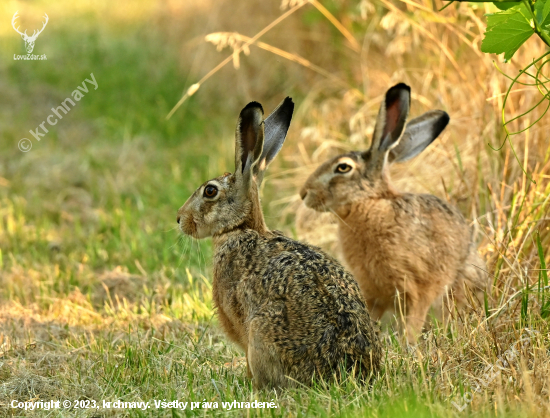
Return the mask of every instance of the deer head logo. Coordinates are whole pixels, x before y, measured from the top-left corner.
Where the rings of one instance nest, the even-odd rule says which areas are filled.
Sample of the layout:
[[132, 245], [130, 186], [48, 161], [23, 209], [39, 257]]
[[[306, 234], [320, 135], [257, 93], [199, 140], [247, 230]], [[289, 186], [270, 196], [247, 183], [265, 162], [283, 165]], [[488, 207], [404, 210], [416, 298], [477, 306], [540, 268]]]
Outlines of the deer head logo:
[[18, 12], [17, 10], [12, 19], [12, 25], [15, 31], [20, 34], [25, 43], [25, 47], [28, 54], [32, 53], [34, 47], [35, 41], [39, 34], [43, 31], [47, 24], [49, 19], [46, 13], [44, 17], [45, 19], [45, 23], [44, 21], [43, 26], [38, 32], [34, 29], [32, 36], [27, 36], [26, 29], [24, 33], [19, 31], [19, 27], [15, 28], [15, 22], [18, 17]]

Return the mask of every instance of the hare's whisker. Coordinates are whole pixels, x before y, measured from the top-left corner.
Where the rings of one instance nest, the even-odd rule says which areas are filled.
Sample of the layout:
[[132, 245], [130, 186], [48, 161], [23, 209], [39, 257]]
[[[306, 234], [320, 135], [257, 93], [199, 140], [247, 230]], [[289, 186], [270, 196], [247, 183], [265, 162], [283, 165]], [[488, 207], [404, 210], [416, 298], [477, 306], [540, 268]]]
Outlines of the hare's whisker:
[[351, 226], [344, 221], [334, 210], [329, 208], [328, 210], [333, 214], [345, 225], [349, 228], [351, 229]]

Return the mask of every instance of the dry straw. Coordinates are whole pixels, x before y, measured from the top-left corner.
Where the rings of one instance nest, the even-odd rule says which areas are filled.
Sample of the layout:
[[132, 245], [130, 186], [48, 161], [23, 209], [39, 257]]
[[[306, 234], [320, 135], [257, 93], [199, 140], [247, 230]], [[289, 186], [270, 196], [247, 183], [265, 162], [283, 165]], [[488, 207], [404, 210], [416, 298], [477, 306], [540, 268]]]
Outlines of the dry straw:
[[[347, 29], [323, 6], [317, 0], [302, 0], [300, 1], [284, 0], [282, 4], [282, 8], [290, 7], [291, 8], [264, 28], [251, 38], [246, 37], [238, 34], [225, 34], [218, 33], [207, 35], [204, 40], [220, 45], [224, 44], [233, 47], [232, 55], [226, 58], [210, 71], [199, 81], [190, 86], [185, 93], [168, 114], [166, 119], [170, 119], [177, 109], [200, 88], [202, 84], [215, 74], [228, 63], [232, 61], [237, 70], [239, 67], [239, 56], [242, 51], [247, 55], [250, 53], [249, 46], [255, 43], [262, 36], [270, 30], [306, 4], [311, 4], [319, 10], [346, 38], [355, 51], [359, 52], [360, 46]], [[268, 45], [262, 42], [260, 48], [268, 50], [302, 65], [328, 77], [333, 78], [330, 74], [321, 68], [298, 56]], [[237, 45], [234, 41], [238, 38], [239, 41]]]

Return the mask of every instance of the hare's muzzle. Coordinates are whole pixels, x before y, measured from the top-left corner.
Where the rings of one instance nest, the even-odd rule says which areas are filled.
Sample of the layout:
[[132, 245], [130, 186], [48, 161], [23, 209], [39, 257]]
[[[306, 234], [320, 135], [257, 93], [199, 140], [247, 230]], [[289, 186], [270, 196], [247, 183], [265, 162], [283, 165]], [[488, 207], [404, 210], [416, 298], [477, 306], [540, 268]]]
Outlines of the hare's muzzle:
[[324, 195], [322, 192], [320, 194], [318, 190], [304, 188], [300, 191], [300, 195], [305, 206], [305, 207], [321, 212], [327, 211], [326, 203]]
[[177, 219], [178, 221], [179, 229], [183, 234], [191, 236], [195, 238], [201, 238], [197, 225], [192, 216], [182, 216], [178, 215]]
[[189, 206], [187, 201], [178, 211], [176, 220], [180, 231], [181, 232], [186, 235], [195, 236], [197, 235], [197, 227], [192, 214], [189, 210]]

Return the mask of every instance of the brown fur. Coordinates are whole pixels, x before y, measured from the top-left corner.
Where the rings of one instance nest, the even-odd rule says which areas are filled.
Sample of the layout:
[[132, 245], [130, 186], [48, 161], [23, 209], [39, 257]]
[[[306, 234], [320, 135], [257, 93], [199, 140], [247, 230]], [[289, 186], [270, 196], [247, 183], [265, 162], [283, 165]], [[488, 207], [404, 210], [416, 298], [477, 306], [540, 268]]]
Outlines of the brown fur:
[[[279, 144], [266, 133], [266, 148], [260, 157], [256, 140], [263, 140], [264, 123], [252, 130], [247, 124], [256, 123], [257, 116], [247, 116], [245, 110], [250, 114], [250, 104], [241, 112], [236, 135], [237, 153], [235, 173], [216, 178], [202, 185], [178, 211], [178, 222], [183, 233], [197, 237], [213, 236], [214, 249], [213, 278], [213, 297], [220, 323], [227, 335], [245, 351], [249, 373], [256, 388], [293, 386], [296, 382], [309, 385], [314, 378], [329, 379], [340, 376], [340, 371], [345, 370], [365, 380], [378, 371], [381, 358], [381, 346], [360, 291], [353, 277], [335, 260], [317, 248], [290, 239], [275, 231], [270, 231], [265, 224], [258, 194], [258, 186], [263, 173], [255, 170], [256, 165], [267, 152], [264, 168], [276, 154], [284, 139], [279, 137]], [[218, 187], [218, 195], [213, 200], [205, 197], [205, 187], [211, 185]], [[249, 153], [246, 159], [240, 153]], [[242, 141], [240, 135], [248, 135]]]
[[[416, 341], [425, 321], [430, 306], [434, 306], [445, 315], [449, 313], [447, 302], [449, 294], [459, 307], [466, 303], [465, 284], [480, 298], [487, 284], [483, 261], [479, 257], [471, 240], [470, 230], [461, 214], [455, 209], [435, 196], [424, 194], [401, 193], [392, 188], [385, 167], [389, 152], [396, 144], [379, 152], [380, 139], [375, 137], [371, 149], [365, 153], [355, 152], [338, 156], [324, 163], [309, 178], [300, 192], [306, 206], [319, 211], [331, 211], [336, 215], [338, 224], [338, 235], [343, 255], [358, 282], [373, 318], [378, 319], [388, 310], [397, 310], [404, 314], [404, 324], [409, 342]], [[352, 167], [348, 173], [338, 173], [337, 168], [341, 163]], [[382, 108], [377, 125], [385, 123]]]

